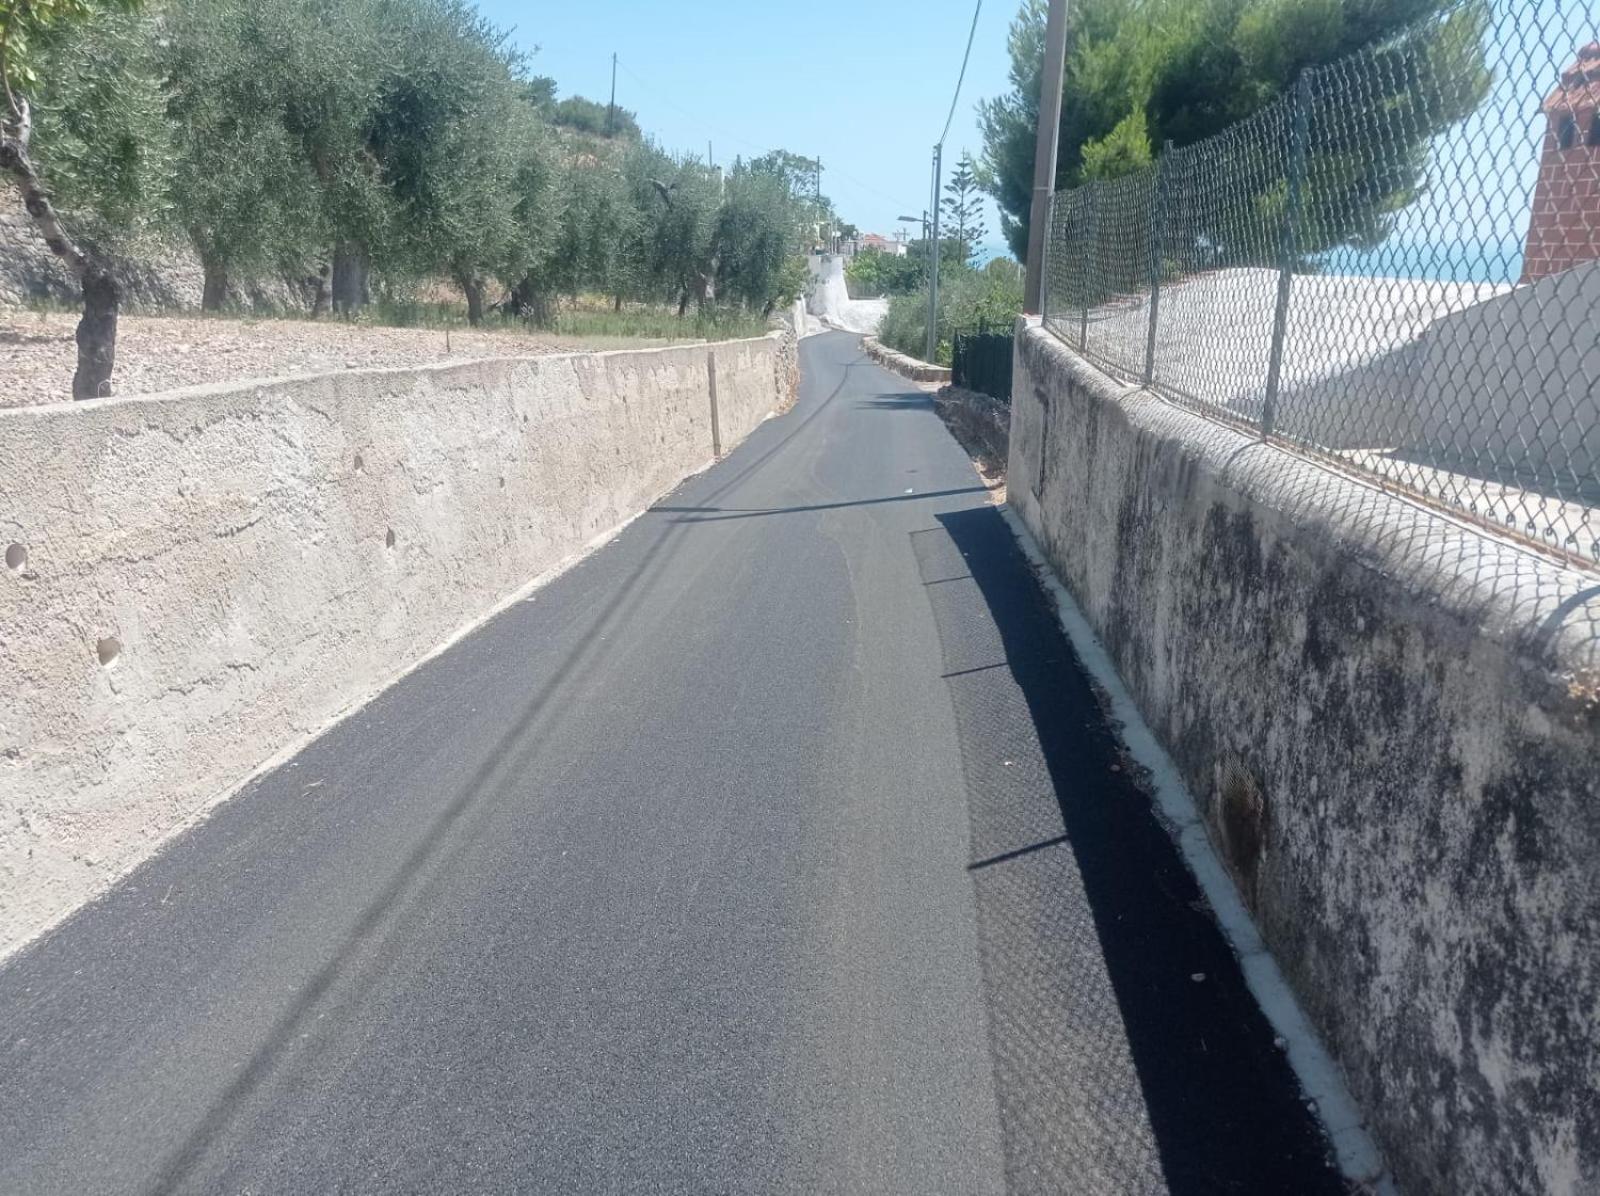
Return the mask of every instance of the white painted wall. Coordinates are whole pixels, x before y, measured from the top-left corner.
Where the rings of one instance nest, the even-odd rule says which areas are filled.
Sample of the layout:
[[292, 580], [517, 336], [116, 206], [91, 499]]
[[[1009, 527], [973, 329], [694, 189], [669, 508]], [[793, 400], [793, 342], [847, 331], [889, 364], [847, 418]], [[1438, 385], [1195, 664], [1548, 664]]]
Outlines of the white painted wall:
[[104, 889], [274, 756], [373, 694], [436, 647], [633, 516], [712, 457], [707, 356], [715, 355], [722, 448], [732, 447], [788, 397], [793, 346], [778, 335], [740, 342], [587, 355], [498, 360], [210, 387], [150, 396], [0, 411], [0, 734], [0, 957]]
[[850, 300], [844, 274], [845, 258], [834, 255], [819, 255], [808, 258], [811, 281], [807, 302], [809, 312], [828, 324], [840, 329], [869, 335], [875, 333], [887, 312], [889, 302], [885, 299]]

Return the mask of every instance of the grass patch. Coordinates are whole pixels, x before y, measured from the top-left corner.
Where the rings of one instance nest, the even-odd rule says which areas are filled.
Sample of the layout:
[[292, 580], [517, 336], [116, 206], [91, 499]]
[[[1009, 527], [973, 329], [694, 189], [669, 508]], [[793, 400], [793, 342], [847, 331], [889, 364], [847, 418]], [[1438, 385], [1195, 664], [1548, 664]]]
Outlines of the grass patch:
[[[572, 339], [677, 341], [692, 340], [723, 340], [762, 336], [768, 328], [766, 319], [737, 307], [710, 307], [702, 312], [692, 309], [680, 318], [674, 305], [628, 303], [618, 312], [609, 298], [587, 295], [558, 304], [548, 325], [536, 325], [522, 319], [488, 311], [475, 332], [555, 336]], [[414, 294], [398, 289], [380, 289], [352, 321], [357, 326], [431, 330], [468, 330], [466, 309], [463, 301], [433, 293]], [[124, 306], [124, 315], [201, 320], [216, 319], [252, 324], [290, 320], [334, 325], [343, 319], [330, 313], [313, 319], [309, 309], [293, 305], [272, 311], [232, 305], [221, 311], [154, 309], [131, 303]], [[24, 311], [41, 319], [81, 313], [80, 305], [47, 298], [32, 297], [25, 301]]]
[[710, 309], [703, 313], [689, 313], [680, 318], [671, 307], [625, 306], [621, 312], [580, 307], [559, 310], [549, 330], [559, 334], [581, 337], [599, 337], [718, 340], [760, 336], [766, 332], [766, 321], [758, 316], [735, 309]]

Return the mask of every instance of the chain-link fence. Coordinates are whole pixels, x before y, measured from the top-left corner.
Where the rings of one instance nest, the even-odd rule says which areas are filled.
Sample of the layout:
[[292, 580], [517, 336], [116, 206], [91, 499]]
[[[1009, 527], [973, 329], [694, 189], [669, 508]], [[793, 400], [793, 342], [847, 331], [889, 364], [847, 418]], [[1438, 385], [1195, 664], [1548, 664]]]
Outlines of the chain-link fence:
[[1200, 411], [1248, 425], [1590, 562], [1600, 562], [1600, 97], [1600, 24], [1589, 0], [1473, 0], [1346, 60], [1303, 73], [1288, 94], [1219, 136], [1164, 152], [1149, 170], [1056, 194], [1047, 249], [1046, 326], [1098, 366]]

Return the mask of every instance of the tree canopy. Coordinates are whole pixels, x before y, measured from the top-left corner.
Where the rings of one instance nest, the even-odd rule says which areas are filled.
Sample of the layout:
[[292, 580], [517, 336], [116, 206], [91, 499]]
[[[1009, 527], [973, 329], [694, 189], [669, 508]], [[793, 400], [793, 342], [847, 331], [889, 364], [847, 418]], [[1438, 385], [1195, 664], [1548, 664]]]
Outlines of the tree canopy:
[[975, 164], [969, 152], [963, 152], [951, 177], [945, 184], [945, 194], [941, 201], [942, 218], [945, 222], [947, 235], [958, 244], [962, 260], [969, 260], [976, 254], [986, 233], [983, 217], [983, 197], [979, 187]]
[[796, 283], [784, 260], [805, 250], [832, 209], [815, 191], [815, 163], [779, 149], [722, 174], [695, 158], [675, 159], [643, 138], [634, 113], [576, 96], [560, 97], [553, 79], [528, 73], [526, 61], [468, 0], [171, 0], [144, 12], [120, 0], [0, 0], [0, 20], [13, 11], [9, 62], [13, 81], [35, 95], [35, 155], [76, 234], [112, 244], [154, 230], [192, 241], [206, 273], [206, 307], [222, 307], [250, 277], [323, 278], [337, 307], [358, 308], [378, 282], [447, 277], [461, 286], [472, 319], [480, 319], [494, 290], [519, 292], [527, 310], [547, 314], [553, 297], [597, 291], [617, 299], [733, 303], [764, 311]]
[[467, 0], [166, 0], [142, 9], [136, 0], [0, 0], [0, 60], [5, 82], [0, 158], [46, 241], [83, 285], [86, 304], [75, 393], [102, 394], [109, 385], [120, 291], [112, 257], [147, 236], [190, 241], [205, 272], [204, 307], [236, 304], [255, 280], [305, 287], [315, 309], [353, 315], [375, 294], [450, 279], [460, 290], [474, 324], [494, 306], [537, 320], [552, 319], [562, 298], [597, 292], [612, 300], [766, 312], [804, 285], [803, 253], [838, 220], [816, 186], [816, 163], [779, 149], [724, 172], [697, 158], [671, 156], [642, 135], [635, 114], [577, 96], [559, 98], [553, 79], [528, 73], [525, 57]]
[[[1481, 12], [1456, 0], [1074, 0], [1068, 11], [1068, 42], [1056, 187], [1071, 187], [1092, 179], [1120, 177], [1150, 163], [1167, 140], [1180, 147], [1205, 139], [1258, 112], [1284, 92], [1304, 69], [1336, 61], [1444, 13], [1452, 16], [1419, 30], [1415, 37], [1450, 62], [1450, 92], [1418, 107], [1413, 121], [1392, 123], [1380, 156], [1403, 167], [1367, 181], [1363, 211], [1346, 204], [1346, 218], [1318, 230], [1323, 237], [1373, 236], [1382, 217], [1414, 190], [1423, 165], [1420, 151], [1432, 135], [1472, 110], [1487, 89]], [[1017, 256], [1025, 254], [1047, 0], [1025, 0], [1009, 31], [1011, 91], [979, 105], [984, 139], [983, 180], [1000, 207], [1003, 233]], [[1406, 103], [1404, 73], [1378, 74], [1372, 104]]]

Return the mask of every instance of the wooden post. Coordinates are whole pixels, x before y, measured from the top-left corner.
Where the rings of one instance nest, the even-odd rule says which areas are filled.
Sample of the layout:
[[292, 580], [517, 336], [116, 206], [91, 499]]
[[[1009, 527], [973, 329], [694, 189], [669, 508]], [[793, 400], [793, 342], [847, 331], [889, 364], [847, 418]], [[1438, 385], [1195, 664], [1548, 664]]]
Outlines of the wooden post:
[[720, 437], [715, 353], [708, 350], [707, 358], [712, 446], [714, 459], [720, 459], [722, 453]]

